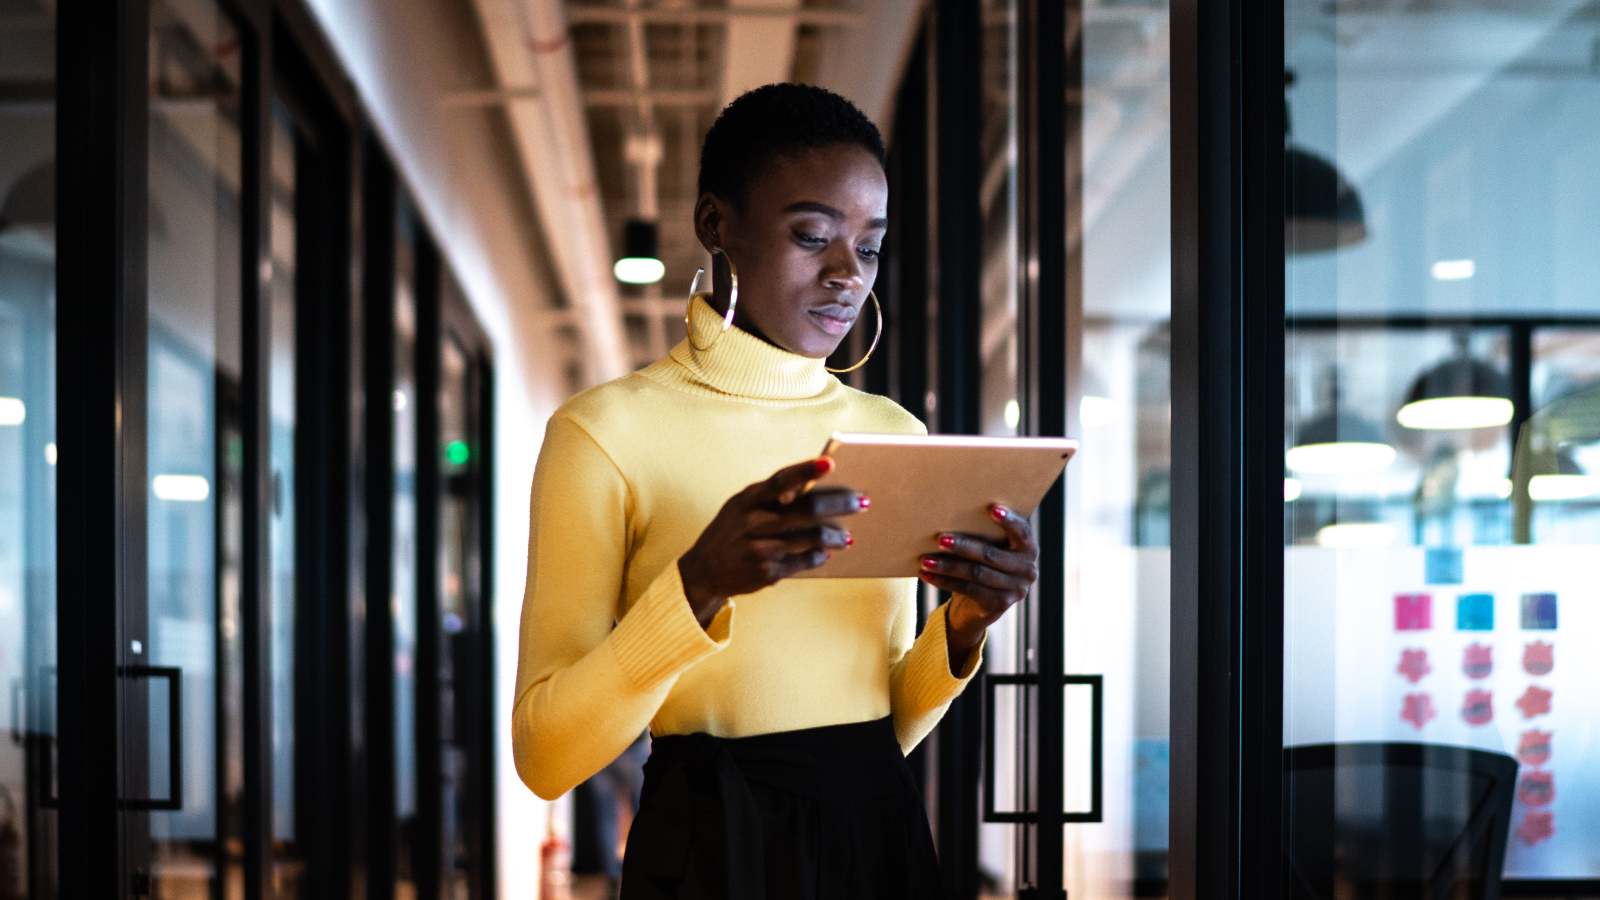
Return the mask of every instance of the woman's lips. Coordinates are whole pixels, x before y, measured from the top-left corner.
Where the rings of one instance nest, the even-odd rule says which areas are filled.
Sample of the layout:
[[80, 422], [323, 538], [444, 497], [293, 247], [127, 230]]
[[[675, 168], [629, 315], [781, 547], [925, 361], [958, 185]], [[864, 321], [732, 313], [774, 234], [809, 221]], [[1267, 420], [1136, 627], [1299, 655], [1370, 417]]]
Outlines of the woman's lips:
[[844, 307], [833, 307], [826, 311], [816, 309], [808, 310], [808, 314], [818, 323], [819, 327], [831, 335], [837, 336], [847, 333], [853, 323], [854, 315]]

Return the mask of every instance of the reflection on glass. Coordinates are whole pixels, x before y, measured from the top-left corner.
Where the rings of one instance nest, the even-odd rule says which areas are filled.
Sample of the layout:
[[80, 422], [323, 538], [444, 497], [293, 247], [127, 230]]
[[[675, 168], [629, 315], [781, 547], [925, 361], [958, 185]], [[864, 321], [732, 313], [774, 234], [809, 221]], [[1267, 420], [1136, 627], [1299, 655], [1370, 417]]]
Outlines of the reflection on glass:
[[397, 884], [402, 891], [413, 891], [413, 863], [417, 830], [416, 683], [415, 663], [417, 646], [416, 545], [417, 506], [416, 487], [417, 396], [415, 375], [416, 323], [414, 228], [409, 208], [402, 203], [396, 229], [394, 386], [392, 396], [394, 431], [393, 463], [395, 476], [392, 530], [392, 584], [391, 611], [393, 626], [394, 726]]
[[[1098, 825], [1067, 825], [1064, 882], [1070, 897], [1165, 896], [1167, 874], [1170, 464], [1171, 254], [1170, 241], [1171, 153], [1168, 4], [1137, 2], [1085, 7], [1082, 27], [1067, 30], [1081, 42], [1082, 84], [1068, 90], [1068, 133], [1075, 133], [1082, 188], [1069, 187], [1068, 239], [1082, 263], [1067, 275], [1081, 286], [1082, 329], [1068, 339], [1070, 419], [1087, 449], [1067, 469], [1067, 559], [1064, 645], [1067, 672], [1104, 674], [1104, 821]], [[1065, 772], [1068, 810], [1090, 807], [1088, 692], [1073, 690], [1066, 694]]]
[[[983, 34], [980, 159], [983, 173], [978, 200], [982, 229], [979, 422], [982, 434], [1013, 435], [1019, 432], [1020, 414], [1017, 366], [1019, 285], [1016, 278], [1019, 237], [1017, 143], [1019, 101], [1017, 72], [1018, 26], [1017, 0], [985, 0], [979, 16]], [[1025, 765], [1023, 755], [1026, 744], [1019, 727], [1025, 712], [1023, 691], [1005, 691], [996, 695], [994, 735], [995, 809], [1020, 809], [1017, 776]], [[1008, 893], [1016, 889], [1017, 829], [1011, 824], [979, 823], [979, 875], [987, 890]], [[1020, 657], [1022, 615], [1009, 616], [990, 632], [984, 653], [986, 668], [995, 673], [1021, 672], [1029, 668]]]
[[0, 856], [12, 863], [0, 871], [0, 896], [36, 898], [58, 897], [57, 813], [40, 802], [60, 789], [44, 779], [55, 769], [56, 689], [55, 306], [55, 22], [42, 6], [27, 15], [10, 12], [0, 16], [0, 86], [6, 96], [0, 110], [0, 242], [0, 474], [0, 587], [0, 721], [11, 723], [8, 740], [0, 741]]
[[471, 739], [475, 729], [469, 714], [478, 701], [465, 693], [473, 689], [473, 659], [469, 653], [469, 639], [482, 625], [475, 614], [479, 603], [476, 548], [477, 471], [471, 417], [473, 409], [467, 353], [454, 338], [445, 337], [441, 356], [439, 463], [441, 467], [439, 586], [441, 646], [439, 681], [441, 704], [440, 738], [443, 781], [442, 868], [443, 893], [448, 897], [467, 897], [474, 839], [470, 819], [473, 809]]
[[165, 726], [171, 714], [164, 691], [148, 684], [150, 793], [158, 798], [179, 787], [165, 783], [169, 754], [182, 753], [183, 809], [149, 815], [155, 854], [150, 870], [158, 896], [194, 896], [220, 886], [229, 897], [242, 891], [242, 625], [241, 616], [242, 490], [240, 290], [241, 81], [238, 34], [214, 4], [154, 2], [150, 8], [148, 465], [152, 483], [148, 511], [148, 621], [129, 626], [135, 634], [142, 630], [149, 664], [179, 667], [183, 677], [181, 744], [169, 747]]
[[268, 383], [270, 491], [269, 529], [271, 645], [272, 837], [271, 894], [279, 898], [299, 896], [305, 867], [304, 851], [297, 842], [295, 827], [296, 738], [295, 727], [296, 592], [295, 469], [296, 405], [296, 200], [297, 183], [296, 134], [286, 109], [275, 104], [270, 126], [272, 186], [269, 211], [272, 276], [269, 293], [270, 338]]
[[[1592, 837], [1600, 831], [1600, 779], [1586, 762], [1600, 752], [1599, 668], [1586, 648], [1596, 632], [1592, 563], [1600, 533], [1600, 354], [1594, 286], [1600, 282], [1599, 168], [1600, 88], [1592, 64], [1600, 2], [1571, 0], [1551, 4], [1285, 5], [1293, 152], [1286, 175], [1285, 640], [1285, 739], [1291, 747], [1285, 846], [1306, 896], [1414, 894], [1429, 877], [1451, 882], [1456, 872], [1429, 876], [1395, 854], [1403, 846], [1420, 859], [1487, 821], [1504, 828], [1505, 846], [1474, 845], [1471, 860], [1497, 881], [1600, 878]], [[1334, 242], [1311, 224], [1356, 209], [1363, 227]], [[1392, 745], [1377, 757], [1361, 743]]]

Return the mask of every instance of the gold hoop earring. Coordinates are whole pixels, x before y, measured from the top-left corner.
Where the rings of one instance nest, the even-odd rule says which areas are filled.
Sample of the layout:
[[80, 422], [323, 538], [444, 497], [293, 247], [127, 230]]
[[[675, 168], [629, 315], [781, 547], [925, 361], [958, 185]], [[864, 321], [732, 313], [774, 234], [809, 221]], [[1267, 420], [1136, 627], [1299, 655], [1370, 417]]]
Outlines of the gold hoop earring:
[[[690, 315], [687, 310], [684, 318], [687, 336], [691, 347], [699, 352], [706, 352], [720, 340], [722, 333], [726, 333], [733, 323], [738, 291], [738, 282], [736, 269], [731, 259], [721, 247], [715, 247], [709, 252], [714, 256], [721, 254], [728, 265], [730, 277], [728, 310], [723, 317], [722, 330], [714, 340], [704, 347], [697, 346], [693, 340], [692, 325]], [[701, 279], [704, 274], [704, 267], [698, 267], [692, 279], [689, 294], [689, 306], [692, 307], [694, 297], [698, 294]], [[716, 285], [712, 284], [712, 294], [714, 295]]]
[[861, 367], [869, 360], [877, 345], [883, 329], [883, 318], [880, 305], [874, 293], [869, 290], [869, 299], [874, 303], [877, 321], [877, 328], [872, 342], [864, 356], [853, 365], [847, 368], [837, 369], [825, 366], [827, 371], [836, 374], [842, 374], [850, 372]]

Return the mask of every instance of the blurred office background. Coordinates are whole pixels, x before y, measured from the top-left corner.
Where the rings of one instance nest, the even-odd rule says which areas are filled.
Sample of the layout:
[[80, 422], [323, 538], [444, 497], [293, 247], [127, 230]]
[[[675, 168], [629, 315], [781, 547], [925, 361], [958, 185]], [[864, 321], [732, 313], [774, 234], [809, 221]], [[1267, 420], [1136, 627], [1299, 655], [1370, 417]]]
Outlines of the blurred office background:
[[[690, 227], [700, 140], [722, 105], [751, 86], [796, 79], [841, 91], [881, 125], [890, 144], [891, 227], [879, 284], [886, 338], [852, 385], [892, 396], [937, 432], [1079, 436], [1084, 449], [1036, 517], [1048, 550], [1036, 595], [990, 635], [985, 673], [914, 756], [953, 897], [1368, 896], [1600, 896], [1600, 664], [1588, 647], [1600, 633], [1600, 186], [1600, 4], [1591, 0], [1283, 0], [928, 0], [0, 0], [0, 722], [0, 897], [608, 897], [647, 741], [576, 793], [546, 805], [511, 770], [508, 725], [526, 558], [528, 488], [545, 418], [566, 396], [654, 361], [680, 340], [689, 277], [705, 260]], [[856, 333], [832, 364], [858, 359], [869, 337]]]

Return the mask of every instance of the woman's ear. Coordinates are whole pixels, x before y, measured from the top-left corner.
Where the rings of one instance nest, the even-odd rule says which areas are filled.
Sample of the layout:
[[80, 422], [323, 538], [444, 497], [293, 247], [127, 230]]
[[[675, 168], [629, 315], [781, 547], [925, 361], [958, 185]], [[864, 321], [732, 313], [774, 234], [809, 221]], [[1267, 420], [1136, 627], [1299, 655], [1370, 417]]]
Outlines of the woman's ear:
[[708, 253], [714, 249], [722, 247], [721, 235], [726, 225], [726, 216], [722, 201], [710, 193], [704, 193], [697, 200], [694, 211], [694, 225], [697, 238]]

